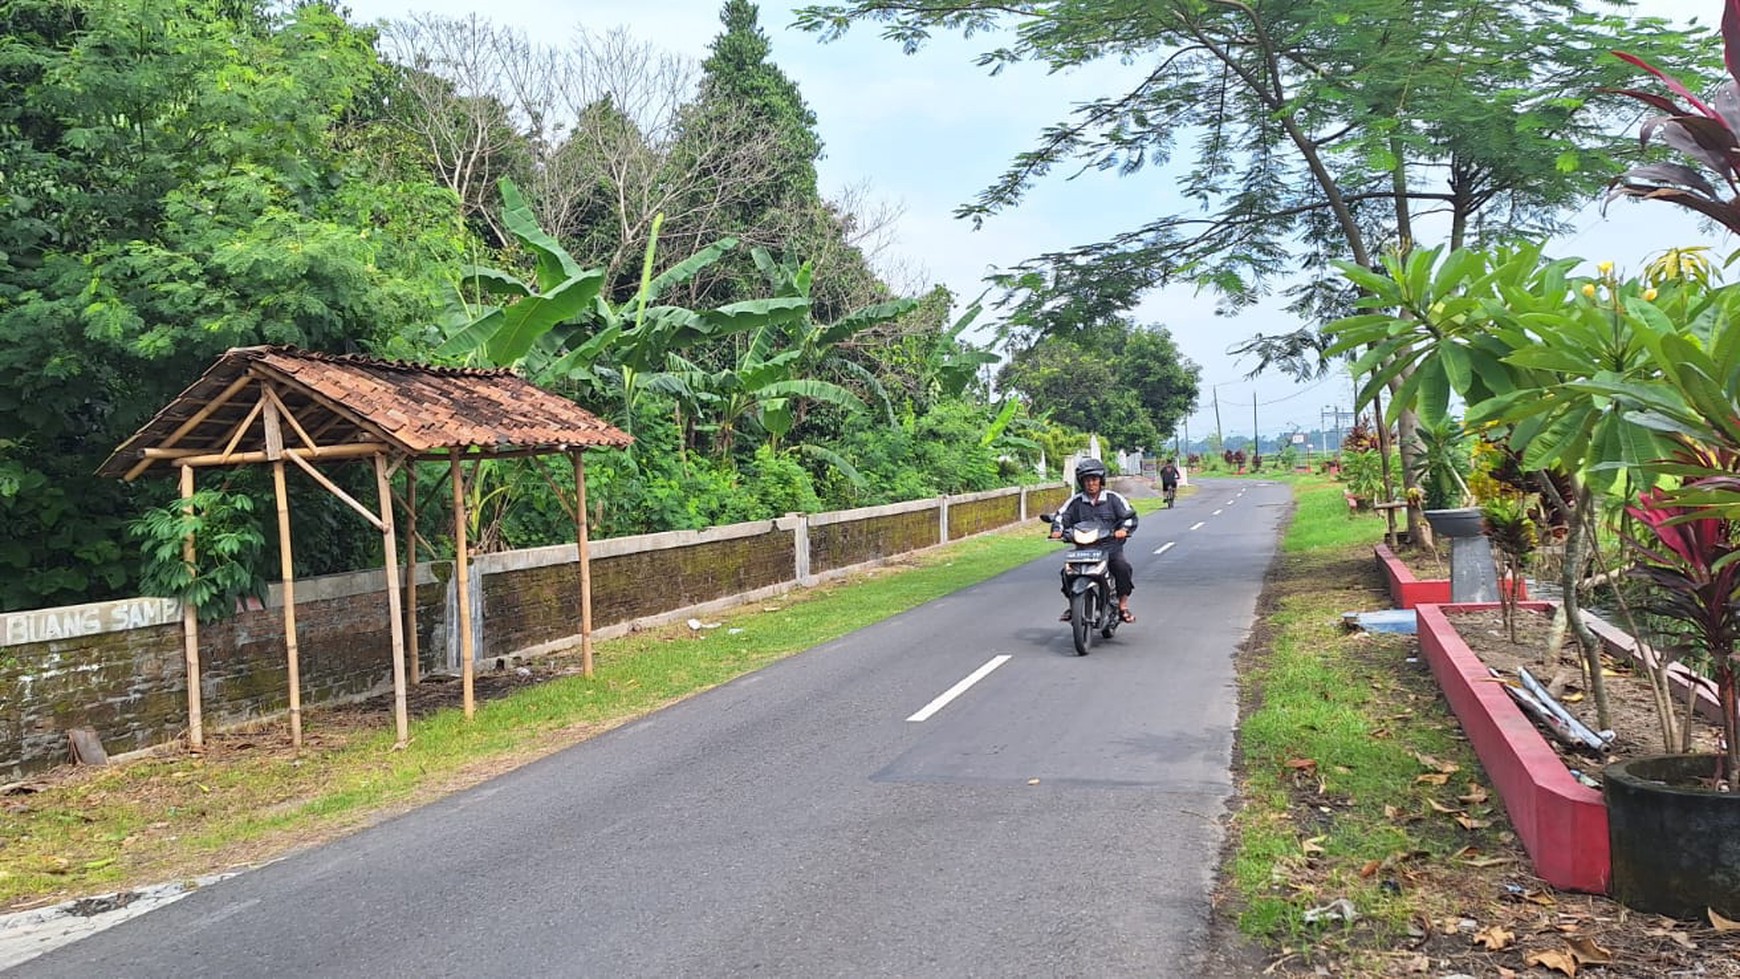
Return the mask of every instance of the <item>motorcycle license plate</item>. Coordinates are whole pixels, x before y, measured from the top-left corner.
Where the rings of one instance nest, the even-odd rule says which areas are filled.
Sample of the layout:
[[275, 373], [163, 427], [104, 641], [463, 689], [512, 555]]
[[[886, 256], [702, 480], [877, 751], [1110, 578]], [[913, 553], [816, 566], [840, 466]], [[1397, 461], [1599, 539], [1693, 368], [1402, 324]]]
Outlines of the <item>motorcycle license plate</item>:
[[1105, 559], [1105, 550], [1071, 550], [1065, 556], [1066, 561], [1099, 561]]

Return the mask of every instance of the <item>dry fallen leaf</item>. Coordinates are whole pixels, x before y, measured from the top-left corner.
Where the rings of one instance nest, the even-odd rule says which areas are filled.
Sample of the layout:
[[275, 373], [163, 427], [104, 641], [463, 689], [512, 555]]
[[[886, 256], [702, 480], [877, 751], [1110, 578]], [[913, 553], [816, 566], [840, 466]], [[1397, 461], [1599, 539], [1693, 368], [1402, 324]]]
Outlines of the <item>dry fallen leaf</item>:
[[1569, 939], [1572, 953], [1580, 964], [1589, 965], [1609, 965], [1614, 960], [1610, 951], [1596, 944], [1593, 940], [1586, 937]]
[[1462, 809], [1445, 806], [1431, 798], [1427, 798], [1428, 805], [1437, 812], [1446, 814], [1461, 813]]
[[1414, 782], [1441, 786], [1447, 783], [1450, 775], [1439, 773], [1433, 773], [1429, 774], [1423, 774], [1416, 777]]
[[1364, 864], [1359, 872], [1360, 878], [1369, 878], [1381, 867], [1383, 862], [1379, 860], [1374, 859], [1368, 861]]
[[1509, 931], [1498, 925], [1493, 925], [1474, 934], [1473, 941], [1491, 951], [1498, 951], [1507, 947], [1514, 939], [1514, 933]]
[[1538, 891], [1530, 891], [1524, 894], [1524, 899], [1532, 903], [1548, 907], [1556, 906], [1557, 902], [1555, 898], [1548, 894]]
[[1540, 966], [1560, 972], [1567, 976], [1575, 977], [1577, 970], [1577, 962], [1573, 953], [1568, 949], [1561, 950], [1545, 950], [1527, 953], [1525, 964], [1529, 966]]
[[1394, 805], [1386, 804], [1383, 808], [1384, 813], [1386, 818], [1392, 821], [1396, 820], [1401, 815], [1401, 811]]
[[1472, 818], [1465, 815], [1457, 815], [1453, 819], [1465, 829], [1470, 831], [1485, 828], [1491, 825], [1492, 821]]
[[1717, 932], [1727, 932], [1740, 931], [1740, 922], [1726, 918], [1713, 909], [1707, 909], [1707, 914], [1712, 925]]
[[1307, 855], [1318, 855], [1325, 852], [1321, 844], [1327, 839], [1327, 836], [1318, 836], [1301, 841], [1301, 849]]
[[1519, 975], [1513, 970], [1500, 966], [1498, 972], [1500, 979], [1515, 979]]
[[1476, 784], [1472, 784], [1466, 794], [1458, 797], [1459, 801], [1471, 804], [1478, 804], [1485, 803], [1489, 798], [1488, 792], [1482, 785]]
[[1698, 947], [1696, 943], [1689, 935], [1684, 932], [1672, 929], [1659, 928], [1646, 931], [1647, 936], [1665, 938], [1675, 942], [1685, 948], [1694, 950]]
[[1303, 771], [1314, 771], [1317, 767], [1317, 763], [1314, 759], [1304, 758], [1292, 758], [1284, 761], [1284, 767], [1291, 769]]

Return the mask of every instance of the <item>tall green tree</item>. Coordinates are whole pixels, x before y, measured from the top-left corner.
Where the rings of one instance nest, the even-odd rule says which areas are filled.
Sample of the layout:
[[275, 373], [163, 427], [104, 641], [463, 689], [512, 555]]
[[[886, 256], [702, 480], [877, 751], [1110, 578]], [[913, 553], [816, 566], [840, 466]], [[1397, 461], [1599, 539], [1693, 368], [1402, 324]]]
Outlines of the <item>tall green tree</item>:
[[[1179, 205], [1107, 240], [1039, 257], [1009, 283], [1026, 311], [1073, 306], [1075, 321], [1091, 322], [1130, 308], [1153, 286], [1185, 281], [1217, 291], [1234, 308], [1254, 301], [1278, 283], [1286, 285], [1305, 327], [1248, 347], [1262, 361], [1320, 374], [1329, 368], [1315, 324], [1345, 310], [1346, 291], [1330, 263], [1339, 258], [1370, 268], [1384, 243], [1407, 249], [1417, 240], [1444, 234], [1450, 242], [1524, 226], [1536, 231], [1555, 230], [1567, 206], [1589, 200], [1605, 186], [1625, 136], [1615, 96], [1600, 94], [1626, 81], [1631, 67], [1604, 54], [1621, 43], [1670, 71], [1701, 57], [1711, 38], [1668, 29], [1662, 21], [1589, 13], [1575, 0], [1126, 0], [1093, 4], [1051, 0], [1013, 7], [995, 0], [854, 0], [800, 9], [799, 23], [828, 37], [864, 20], [882, 23], [884, 34], [915, 52], [935, 29], [994, 33], [1000, 43], [980, 56], [990, 68], [1030, 61], [1057, 72], [1115, 59], [1149, 66], [1131, 87], [1081, 104], [958, 213], [977, 222], [1020, 203], [1033, 183], [1061, 164], [1075, 162], [1132, 176], [1154, 165], [1181, 168]], [[1417, 219], [1426, 210], [1450, 214], [1448, 230], [1429, 229]], [[1173, 157], [1187, 143], [1194, 152], [1188, 161]]]
[[436, 269], [456, 263], [462, 239], [451, 198], [427, 183], [373, 178], [347, 156], [338, 138], [341, 121], [378, 69], [369, 34], [315, 3], [284, 14], [225, 0], [21, 0], [1, 7], [0, 201], [0, 427], [8, 435], [0, 477], [0, 608], [13, 609], [108, 597], [131, 588], [137, 565], [122, 548], [124, 523], [137, 510], [133, 492], [91, 475], [104, 456], [228, 347], [285, 342], [325, 350], [370, 349], [429, 316], [440, 284]]
[[1166, 435], [1195, 408], [1199, 385], [1199, 369], [1180, 355], [1164, 327], [1136, 327], [1119, 318], [1091, 333], [1080, 337], [1043, 336], [1030, 346], [1016, 353], [998, 374], [999, 388], [1021, 392], [1028, 400], [1033, 412], [1083, 432], [1099, 432], [1115, 449], [1160, 448]]

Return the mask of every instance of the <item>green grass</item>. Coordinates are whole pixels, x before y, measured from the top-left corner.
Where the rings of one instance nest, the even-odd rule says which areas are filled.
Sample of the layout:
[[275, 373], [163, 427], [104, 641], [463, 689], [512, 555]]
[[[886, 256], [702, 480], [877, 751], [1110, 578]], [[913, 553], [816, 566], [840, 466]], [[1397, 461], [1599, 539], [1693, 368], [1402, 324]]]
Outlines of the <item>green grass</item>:
[[[265, 750], [156, 757], [83, 773], [24, 798], [0, 798], [0, 907], [22, 906], [217, 870], [231, 862], [256, 860], [309, 841], [326, 838], [561, 747], [1055, 551], [1035, 521], [921, 553], [874, 571], [706, 617], [721, 627], [694, 633], [680, 625], [595, 643], [595, 676], [564, 676], [479, 705], [472, 720], [452, 708], [413, 720], [409, 746], [395, 752], [390, 724], [353, 738], [322, 738], [321, 711], [310, 710], [305, 725], [309, 740], [300, 758]], [[1159, 506], [1158, 498], [1132, 501], [1142, 513]]]
[[[1240, 676], [1247, 712], [1240, 726], [1240, 750], [1244, 762], [1243, 805], [1235, 820], [1230, 876], [1238, 898], [1239, 927], [1249, 936], [1281, 948], [1316, 943], [1358, 951], [1388, 948], [1415, 916], [1432, 913], [1433, 889], [1417, 885], [1461, 855], [1498, 846], [1506, 825], [1495, 801], [1461, 802], [1483, 776], [1423, 667], [1405, 662], [1415, 649], [1410, 637], [1346, 633], [1341, 623], [1342, 612], [1387, 607], [1369, 550], [1382, 537], [1383, 519], [1369, 514], [1349, 517], [1338, 485], [1318, 477], [1295, 485], [1298, 507], [1267, 595], [1266, 640]], [[1342, 897], [1350, 899], [1363, 916], [1357, 926], [1305, 923], [1304, 911]], [[1471, 831], [1454, 821], [1457, 814], [1478, 824]], [[1420, 761], [1423, 755], [1443, 764], [1437, 770]], [[1421, 776], [1446, 776], [1441, 786]]]

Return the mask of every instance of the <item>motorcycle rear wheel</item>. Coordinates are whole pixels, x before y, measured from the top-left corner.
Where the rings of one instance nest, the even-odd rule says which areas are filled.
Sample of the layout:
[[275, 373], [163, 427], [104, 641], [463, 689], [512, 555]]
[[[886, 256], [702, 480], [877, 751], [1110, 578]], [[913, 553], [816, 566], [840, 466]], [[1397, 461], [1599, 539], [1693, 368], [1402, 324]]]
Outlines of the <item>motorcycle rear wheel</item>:
[[1098, 613], [1096, 597], [1092, 591], [1084, 591], [1071, 595], [1071, 622], [1074, 647], [1078, 656], [1085, 656], [1089, 651], [1092, 640], [1092, 633]]

